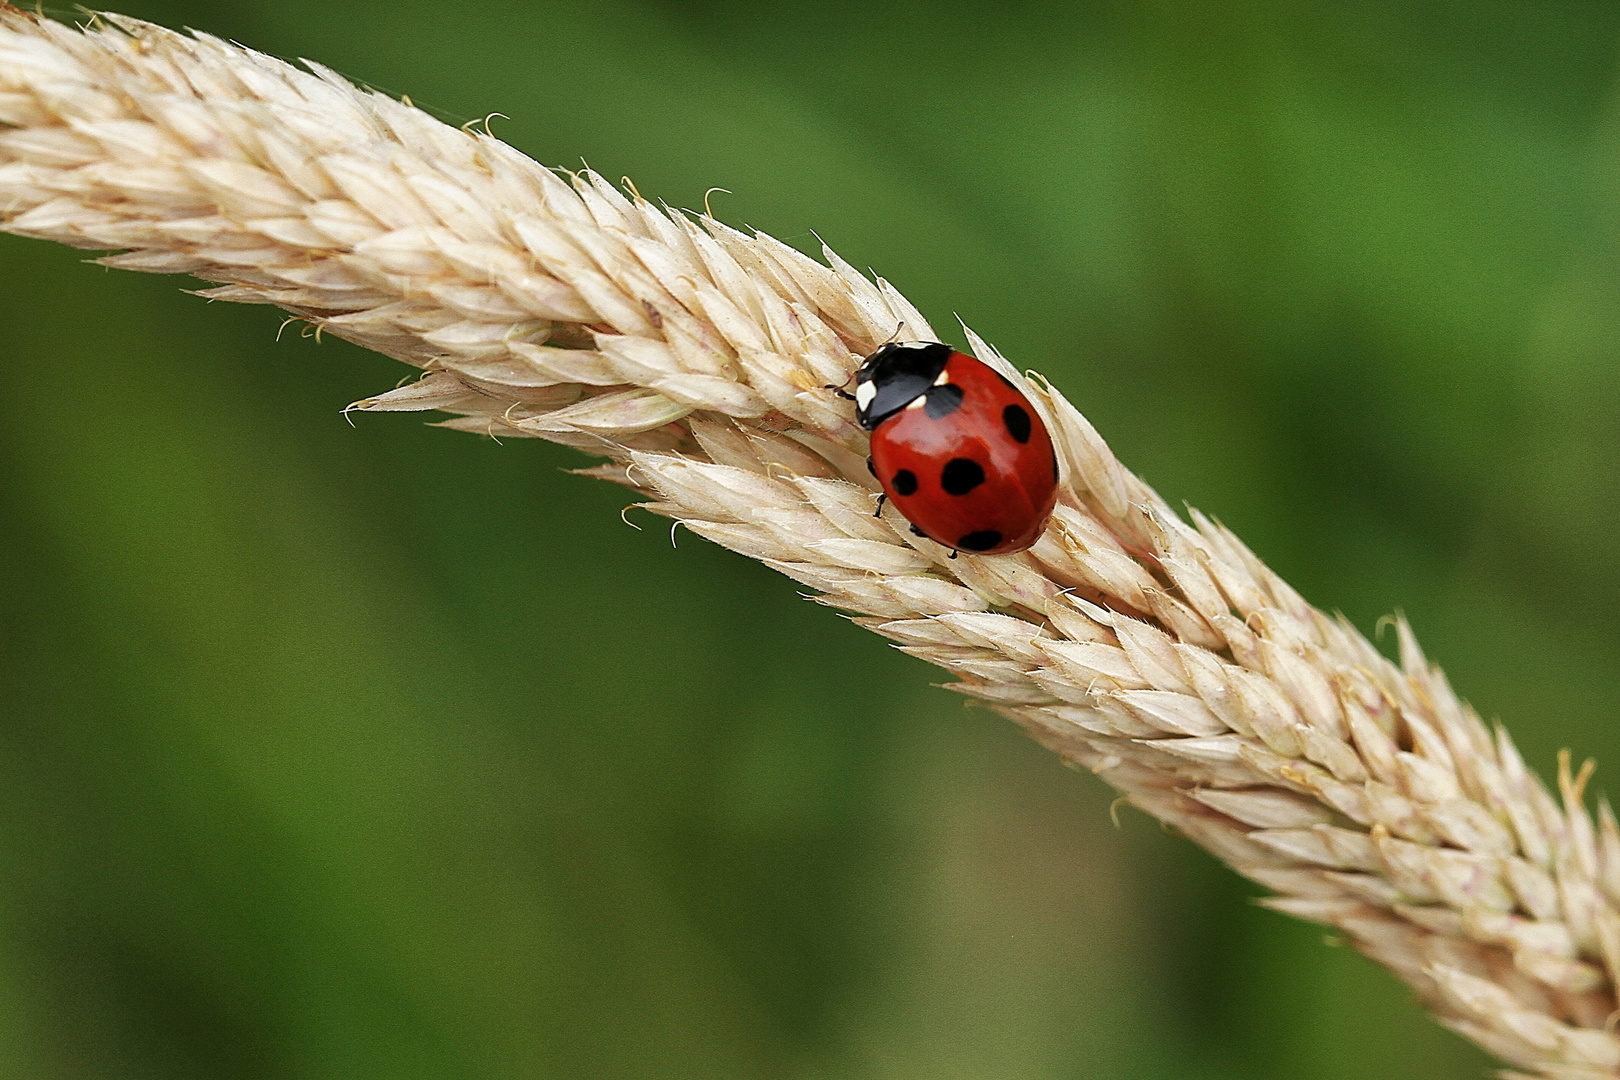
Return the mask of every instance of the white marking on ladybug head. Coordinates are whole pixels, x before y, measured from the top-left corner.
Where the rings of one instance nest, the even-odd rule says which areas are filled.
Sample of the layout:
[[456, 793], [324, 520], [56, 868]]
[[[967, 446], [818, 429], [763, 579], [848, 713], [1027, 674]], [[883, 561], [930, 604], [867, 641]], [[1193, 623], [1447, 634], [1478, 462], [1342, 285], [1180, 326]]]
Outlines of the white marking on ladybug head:
[[942, 370], [940, 374], [933, 383], [934, 386], [944, 386], [949, 384], [949, 375], [948, 371]]
[[857, 384], [855, 398], [858, 409], [864, 411], [868, 409], [876, 395], [878, 389], [873, 381], [868, 381]]
[[912, 410], [919, 409], [925, 407], [925, 396], [920, 395], [907, 405], [905, 409]]

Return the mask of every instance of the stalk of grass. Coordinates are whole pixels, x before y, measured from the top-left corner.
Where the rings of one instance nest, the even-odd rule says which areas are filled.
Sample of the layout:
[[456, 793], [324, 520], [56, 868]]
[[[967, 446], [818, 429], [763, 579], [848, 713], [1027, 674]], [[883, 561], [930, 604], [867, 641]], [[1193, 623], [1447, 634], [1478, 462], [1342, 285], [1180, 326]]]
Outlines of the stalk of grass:
[[0, 229], [84, 248], [119, 251], [100, 264], [215, 281], [206, 297], [278, 306], [320, 329], [422, 368], [421, 379], [351, 406], [362, 411], [441, 410], [453, 429], [562, 442], [604, 459], [584, 472], [634, 488], [652, 509], [811, 588], [816, 599], [958, 677], [951, 689], [981, 700], [1268, 889], [1272, 908], [1332, 926], [1411, 985], [1439, 1020], [1524, 1071], [1562, 1080], [1616, 1076], [1620, 1042], [1610, 1031], [1620, 970], [1620, 825], [1605, 801], [1593, 822], [1581, 797], [1591, 770], [1560, 759], [1557, 798], [1526, 768], [1505, 729], [1488, 730], [1423, 655], [1405, 620], [1394, 619], [1402, 663], [1388, 662], [1346, 621], [1315, 610], [1222, 526], [1194, 510], [1186, 521], [1119, 462], [1085, 418], [1044, 380], [1024, 377], [970, 330], [974, 353], [1025, 387], [1060, 450], [1061, 501], [1041, 542], [1017, 556], [961, 557], [911, 533], [891, 505], [879, 514], [862, 431], [832, 391], [884, 339], [934, 339], [927, 321], [882, 279], [868, 280], [824, 247], [826, 266], [775, 240], [655, 205], [588, 172], [561, 177], [478, 130], [455, 129], [309, 62], [306, 71], [200, 33], [189, 37], [112, 14], [78, 30], [0, 5]]

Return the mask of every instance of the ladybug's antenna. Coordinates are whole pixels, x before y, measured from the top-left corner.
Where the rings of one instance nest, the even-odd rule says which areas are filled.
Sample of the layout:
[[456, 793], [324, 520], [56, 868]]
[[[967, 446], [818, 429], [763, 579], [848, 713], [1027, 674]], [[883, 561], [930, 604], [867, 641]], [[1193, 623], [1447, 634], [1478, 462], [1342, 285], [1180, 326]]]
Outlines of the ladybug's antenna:
[[[847, 400], [855, 400], [855, 396], [847, 392], [843, 387], [848, 385], [849, 381], [855, 379], [855, 373], [851, 373], [850, 378], [846, 380], [844, 384], [826, 384], [821, 388], [833, 391], [835, 396]], [[873, 355], [894, 343], [906, 326], [903, 320], [898, 322], [896, 327], [889, 337], [878, 348], [873, 351]]]

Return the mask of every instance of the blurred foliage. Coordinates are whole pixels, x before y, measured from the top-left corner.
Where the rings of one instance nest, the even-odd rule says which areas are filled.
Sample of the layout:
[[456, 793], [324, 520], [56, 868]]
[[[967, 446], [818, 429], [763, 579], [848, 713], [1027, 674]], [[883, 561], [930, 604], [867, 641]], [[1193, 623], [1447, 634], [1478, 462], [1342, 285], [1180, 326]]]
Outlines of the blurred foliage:
[[[40, 243], [0, 237], [7, 403], [0, 458], [0, 1075], [32, 1078], [801, 1077], [807, 1080], [1478, 1077], [1485, 1057], [1425, 1020], [1394, 980], [1310, 928], [1248, 906], [1251, 888], [1136, 813], [1111, 827], [1103, 785], [1066, 771], [999, 719], [929, 687], [941, 677], [802, 599], [791, 582], [645, 518], [625, 528], [622, 491], [564, 474], [581, 460], [561, 448], [450, 435], [398, 416], [341, 421], [337, 409], [407, 374], [381, 357], [284, 333], [272, 311], [201, 305], [170, 279], [111, 274]], [[1397, 605], [1484, 716], [1502, 716], [1544, 770], [1560, 745], [1620, 762], [1611, 701], [1620, 664], [1620, 101], [1614, 96], [1620, 7], [1605, 2], [1273, 2], [740, 4], [709, 0], [602, 0], [593, 4], [128, 1], [125, 12], [320, 61], [461, 122], [499, 109], [495, 132], [544, 161], [633, 175], [642, 192], [693, 207], [712, 184], [717, 214], [811, 248], [813, 227], [855, 264], [877, 267], [949, 333], [957, 312], [1011, 357], [1054, 378], [1150, 482], [1223, 518], [1313, 600], [1366, 628]]]

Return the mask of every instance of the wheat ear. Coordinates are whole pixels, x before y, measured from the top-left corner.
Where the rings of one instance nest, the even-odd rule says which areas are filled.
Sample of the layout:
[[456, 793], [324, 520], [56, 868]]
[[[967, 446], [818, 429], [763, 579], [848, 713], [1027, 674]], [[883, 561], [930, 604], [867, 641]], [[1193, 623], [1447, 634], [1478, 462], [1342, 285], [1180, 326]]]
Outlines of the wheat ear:
[[826, 249], [827, 267], [769, 237], [655, 206], [587, 171], [564, 179], [482, 132], [445, 126], [408, 104], [357, 88], [315, 63], [305, 71], [229, 43], [108, 14], [77, 30], [5, 6], [0, 21], [0, 222], [11, 233], [118, 252], [102, 265], [207, 278], [210, 298], [276, 305], [328, 332], [425, 369], [420, 381], [353, 405], [360, 410], [443, 410], [454, 429], [551, 439], [607, 459], [586, 471], [643, 492], [650, 508], [815, 590], [816, 598], [960, 678], [950, 688], [989, 703], [1063, 758], [1091, 771], [1276, 895], [1270, 907], [1331, 925], [1414, 987], [1442, 1022], [1520, 1068], [1561, 1080], [1616, 1076], [1620, 1043], [1609, 1029], [1620, 970], [1620, 826], [1605, 802], [1594, 825], [1581, 799], [1590, 770], [1559, 763], [1559, 800], [1526, 768], [1505, 730], [1488, 731], [1396, 620], [1402, 665], [1391, 664], [1345, 621], [1313, 609], [1222, 526], [1194, 511], [1189, 524], [1122, 466], [1081, 413], [1045, 382], [1023, 377], [969, 330], [975, 354], [1025, 386], [1060, 448], [1061, 502], [1039, 544], [1013, 557], [959, 557], [910, 533], [891, 505], [878, 516], [862, 431], [827, 385], [844, 383], [861, 357], [887, 338], [933, 339], [925, 319], [881, 278], [871, 282]]

